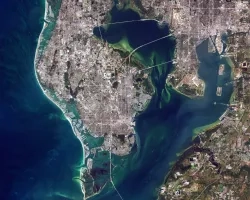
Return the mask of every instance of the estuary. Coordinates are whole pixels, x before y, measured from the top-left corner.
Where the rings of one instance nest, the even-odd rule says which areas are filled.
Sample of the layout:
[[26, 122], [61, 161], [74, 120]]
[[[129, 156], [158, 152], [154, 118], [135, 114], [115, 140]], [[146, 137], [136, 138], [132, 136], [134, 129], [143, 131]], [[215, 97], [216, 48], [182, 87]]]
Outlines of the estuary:
[[[173, 63], [161, 64], [170, 61], [174, 58], [175, 42], [174, 36], [160, 40], [138, 49], [133, 55], [135, 60], [145, 66], [160, 65], [151, 70], [151, 79], [155, 92], [146, 110], [136, 116], [136, 130], [140, 142], [136, 149], [136, 153], [130, 155], [129, 164], [130, 168], [126, 168], [123, 173], [127, 174], [121, 183], [117, 183], [117, 189], [123, 199], [135, 200], [139, 199], [144, 200], [156, 199], [157, 188], [164, 180], [164, 175], [166, 175], [170, 167], [169, 163], [177, 160], [177, 154], [189, 146], [194, 135], [194, 130], [217, 122], [226, 109], [225, 104], [229, 103], [233, 89], [232, 85], [225, 84], [231, 80], [231, 68], [226, 59], [221, 58], [218, 52], [208, 52], [208, 39], [199, 44], [196, 49], [197, 57], [200, 62], [198, 72], [199, 78], [205, 82], [204, 96], [191, 99], [175, 90], [166, 82], [166, 78], [174, 68]], [[111, 11], [111, 24], [94, 28], [95, 35], [120, 51], [130, 53], [131, 49], [135, 49], [140, 46], [163, 37], [171, 33], [166, 24], [159, 26], [156, 20], [146, 21], [140, 21], [140, 16], [134, 11], [129, 9], [125, 10], [118, 10], [115, 6]], [[119, 199], [118, 195], [114, 193], [104, 197], [101, 194], [93, 199]], [[219, 64], [225, 64], [225, 72], [222, 78], [218, 76]], [[216, 95], [217, 87], [222, 87], [223, 92], [221, 96]], [[116, 23], [123, 21], [135, 21], [132, 23]]]

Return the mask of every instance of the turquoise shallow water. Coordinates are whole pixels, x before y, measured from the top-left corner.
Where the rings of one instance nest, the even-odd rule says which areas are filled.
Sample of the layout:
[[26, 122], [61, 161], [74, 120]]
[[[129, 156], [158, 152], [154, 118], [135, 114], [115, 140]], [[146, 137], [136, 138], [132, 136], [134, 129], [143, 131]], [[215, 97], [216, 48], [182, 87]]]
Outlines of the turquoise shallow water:
[[[35, 79], [33, 62], [38, 36], [41, 30], [44, 5], [43, 1], [13, 0], [1, 0], [0, 5], [0, 18], [1, 22], [0, 37], [0, 152], [1, 160], [0, 171], [1, 175], [0, 184], [0, 199], [7, 200], [54, 200], [82, 199], [82, 194], [79, 185], [72, 180], [73, 177], [78, 176], [82, 158], [82, 148], [80, 143], [73, 133], [69, 123], [65, 119], [59, 109], [44, 96]], [[198, 99], [190, 99], [179, 94], [165, 84], [166, 77], [174, 67], [169, 64], [152, 70], [152, 80], [157, 91], [146, 111], [136, 117], [136, 130], [140, 139], [140, 146], [135, 147], [130, 155], [125, 157], [112, 156], [112, 162], [119, 167], [113, 169], [113, 178], [122, 197], [126, 200], [147, 200], [156, 199], [156, 190], [163, 181], [165, 175], [169, 169], [169, 162], [176, 159], [176, 154], [185, 148], [190, 144], [193, 129], [216, 121], [226, 108], [218, 105], [214, 105], [213, 101], [228, 103], [232, 92], [232, 85], [224, 85], [223, 82], [230, 81], [231, 68], [226, 63], [226, 74], [223, 80], [218, 80], [218, 65], [226, 61], [220, 59], [218, 53], [207, 53], [207, 42], [205, 41], [196, 49], [200, 62], [199, 75], [206, 83], [205, 97]], [[160, 37], [169, 33], [168, 27], [159, 28], [154, 20], [137, 24], [130, 23], [125, 26], [110, 26], [107, 32], [103, 32], [104, 38], [110, 43], [118, 43], [122, 36], [126, 36], [130, 44], [134, 48], [146, 42]], [[166, 39], [139, 50], [143, 63], [157, 64], [171, 59], [174, 49], [175, 41]], [[120, 12], [113, 10], [113, 21], [119, 21], [135, 19], [139, 19], [138, 15], [132, 11]], [[112, 200], [121, 199], [112, 188], [107, 187], [101, 194], [91, 199]], [[108, 158], [106, 153], [100, 152], [99, 161], [95, 160], [94, 167], [107, 163]], [[215, 94], [217, 83], [223, 86], [223, 95], [219, 98]], [[166, 97], [170, 98], [169, 102], [165, 102]], [[147, 58], [150, 56], [154, 57], [151, 61]], [[105, 174], [105, 178], [109, 178], [109, 174]]]
[[[128, 167], [119, 173], [126, 173], [125, 179], [117, 184], [117, 188], [123, 199], [136, 200], [151, 200], [156, 199], [157, 189], [163, 181], [165, 176], [169, 170], [169, 163], [177, 159], [176, 154], [180, 152], [189, 146], [192, 140], [193, 130], [198, 127], [204, 126], [215, 122], [225, 111], [227, 107], [220, 105], [214, 105], [214, 102], [227, 103], [229, 102], [233, 89], [232, 85], [225, 85], [225, 83], [231, 80], [231, 69], [225, 60], [221, 59], [219, 53], [208, 53], [208, 41], [204, 40], [196, 49], [197, 54], [200, 64], [198, 72], [199, 76], [206, 84], [204, 96], [199, 98], [191, 99], [180, 94], [165, 84], [166, 77], [173, 70], [173, 65], [169, 64], [154, 68], [151, 73], [151, 78], [156, 91], [147, 109], [142, 113], [136, 117], [136, 130], [140, 139], [140, 152], [130, 155]], [[111, 44], [119, 43], [125, 36], [130, 46], [134, 48], [169, 34], [168, 26], [160, 28], [155, 21], [144, 21], [140, 22], [111, 25], [105, 29], [101, 27], [102, 38]], [[171, 60], [175, 47], [173, 39], [167, 38], [166, 39], [153, 43], [138, 50], [139, 56], [143, 58], [142, 63], [148, 66], [159, 64]], [[111, 12], [112, 22], [135, 20], [141, 19], [133, 10], [118, 10], [114, 7]], [[107, 195], [102, 194], [92, 199], [121, 199], [116, 192]], [[225, 74], [222, 79], [218, 77], [218, 68], [221, 63], [225, 63]], [[217, 85], [223, 87], [223, 93], [221, 97], [216, 96]], [[94, 34], [98, 37], [100, 37], [99, 29], [95, 27]]]
[[82, 159], [82, 148], [80, 143], [73, 133], [70, 125], [59, 109], [44, 96], [36, 81], [33, 62], [37, 43], [37, 39], [42, 27], [42, 19], [44, 8], [44, 2], [40, 0], [2, 0], [0, 3], [0, 18], [1, 22], [0, 33], [0, 156], [1, 160], [0, 169], [0, 200], [53, 200], [72, 199], [77, 200], [83, 198], [79, 185], [71, 179], [79, 174], [79, 169]]

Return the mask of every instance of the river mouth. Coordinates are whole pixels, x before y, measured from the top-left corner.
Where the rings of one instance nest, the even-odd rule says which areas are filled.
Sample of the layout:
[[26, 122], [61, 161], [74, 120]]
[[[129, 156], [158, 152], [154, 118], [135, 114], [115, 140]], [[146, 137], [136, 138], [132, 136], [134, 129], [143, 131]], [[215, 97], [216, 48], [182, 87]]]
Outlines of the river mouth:
[[[131, 153], [129, 161], [132, 167], [125, 172], [126, 176], [122, 182], [117, 184], [117, 188], [123, 198], [132, 200], [137, 199], [149, 200], [157, 198], [157, 189], [163, 181], [165, 176], [168, 172], [170, 167], [169, 163], [177, 160], [177, 154], [185, 149], [191, 144], [194, 131], [196, 128], [215, 123], [226, 110], [228, 108], [223, 104], [228, 104], [233, 91], [233, 86], [226, 83], [231, 81], [231, 68], [225, 59], [221, 58], [218, 52], [212, 53], [208, 52], [208, 38], [198, 45], [196, 49], [197, 58], [200, 62], [198, 72], [199, 78], [205, 82], [204, 96], [197, 98], [190, 98], [181, 94], [166, 84], [166, 78], [175, 67], [170, 63], [153, 68], [150, 75], [155, 91], [149, 104], [145, 110], [136, 117], [136, 131], [140, 139], [140, 152], [136, 154]], [[93, 32], [97, 37], [101, 38], [112, 45], [124, 42], [125, 37], [128, 45], [134, 49], [144, 44], [169, 34], [170, 32], [168, 26], [159, 26], [156, 20], [144, 21], [140, 21], [139, 15], [131, 9], [119, 10], [114, 6], [110, 13], [111, 17], [111, 24], [107, 26], [96, 27]], [[157, 65], [169, 61], [174, 58], [175, 46], [175, 42], [174, 37], [170, 37], [155, 42], [139, 49], [134, 57], [145, 66]], [[220, 64], [224, 64], [225, 68], [224, 74], [222, 78], [218, 76], [218, 72]], [[217, 87], [222, 87], [222, 92], [221, 96], [216, 95]], [[118, 199], [114, 193], [113, 195], [108, 195], [107, 199]], [[120, 24], [122, 23], [114, 24], [123, 21], [135, 21], [135, 22]], [[129, 54], [129, 49], [122, 49]]]

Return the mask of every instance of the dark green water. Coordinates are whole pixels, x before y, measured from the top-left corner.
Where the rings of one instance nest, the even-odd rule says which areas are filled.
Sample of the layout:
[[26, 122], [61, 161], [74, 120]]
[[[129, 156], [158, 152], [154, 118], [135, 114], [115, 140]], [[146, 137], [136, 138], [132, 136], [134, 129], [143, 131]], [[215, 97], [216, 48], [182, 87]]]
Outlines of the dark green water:
[[[231, 80], [231, 69], [226, 60], [220, 59], [219, 53], [208, 53], [208, 41], [206, 40], [196, 48], [197, 55], [200, 62], [198, 73], [200, 77], [206, 84], [204, 95], [202, 98], [190, 99], [178, 93], [170, 87], [165, 84], [166, 77], [173, 69], [172, 63], [152, 69], [151, 78], [156, 91], [147, 109], [136, 118], [136, 129], [140, 142], [136, 153], [132, 153], [128, 159], [128, 167], [119, 173], [126, 173], [125, 178], [119, 183], [117, 183], [117, 188], [124, 200], [151, 200], [156, 199], [156, 190], [163, 181], [165, 176], [169, 170], [169, 162], [173, 161], [177, 159], [176, 154], [188, 147], [191, 143], [193, 132], [195, 128], [214, 123], [226, 111], [226, 106], [218, 104], [214, 105], [214, 102], [221, 103], [228, 103], [230, 99], [233, 89], [232, 85], [225, 85], [225, 83]], [[119, 43], [125, 36], [133, 49], [141, 45], [169, 34], [169, 30], [167, 26], [161, 28], [157, 25], [157, 21], [148, 21], [111, 25], [107, 29], [101, 28], [102, 39], [111, 44]], [[172, 59], [175, 46], [175, 42], [173, 38], [167, 38], [139, 49], [137, 53], [143, 58], [142, 63], [148, 66], [162, 63]], [[140, 19], [139, 15], [131, 10], [118, 10], [114, 7], [111, 12], [112, 22], [126, 21]], [[106, 199], [113, 200], [120, 199], [116, 192], [109, 194], [102, 193], [92, 199]], [[222, 79], [218, 77], [218, 70], [221, 63], [225, 63], [225, 74]], [[223, 87], [223, 93], [221, 97], [216, 96], [217, 85]], [[94, 34], [100, 38], [99, 27], [94, 28]]]
[[61, 111], [51, 102], [44, 96], [36, 81], [34, 69], [34, 59], [37, 40], [42, 27], [42, 20], [44, 9], [44, 1], [40, 0], [0, 0], [0, 18], [1, 22], [0, 33], [0, 159], [0, 200], [78, 200], [82, 199], [82, 195], [79, 185], [71, 179], [79, 174], [79, 169], [82, 159], [82, 148], [79, 140], [75, 137], [70, 125], [65, 119]]
[[[78, 184], [73, 181], [73, 177], [78, 176], [82, 158], [82, 148], [80, 143], [73, 133], [69, 123], [65, 119], [59, 109], [44, 96], [35, 79], [33, 62], [38, 36], [42, 27], [42, 18], [44, 10], [44, 2], [40, 0], [1, 0], [0, 5], [0, 17], [1, 21], [0, 36], [0, 152], [1, 160], [0, 171], [1, 175], [0, 184], [0, 200], [65, 200], [71, 199], [78, 200], [82, 199], [82, 194]], [[218, 65], [226, 61], [220, 59], [218, 53], [207, 53], [207, 41], [205, 41], [196, 49], [200, 62], [199, 75], [206, 83], [205, 96], [199, 99], [190, 99], [178, 93], [171, 88], [165, 85], [166, 76], [174, 69], [171, 64], [161, 66], [152, 70], [151, 78], [156, 91], [147, 109], [136, 118], [136, 128], [138, 139], [138, 146], [134, 148], [131, 154], [125, 157], [112, 156], [112, 163], [117, 166], [113, 170], [112, 177], [121, 196], [126, 200], [147, 200], [156, 199], [156, 189], [162, 182], [169, 169], [169, 162], [176, 160], [176, 154], [190, 145], [193, 129], [216, 121], [226, 108], [220, 105], [213, 105], [214, 101], [228, 104], [232, 90], [232, 85], [225, 86], [224, 82], [230, 81], [231, 68], [226, 64], [226, 74], [222, 79], [218, 79]], [[159, 28], [155, 21], [147, 21], [145, 22], [131, 23], [124, 25], [112, 25], [106, 31], [102, 28], [102, 36], [110, 43], [118, 43], [123, 37], [127, 38], [130, 45], [134, 48], [140, 45], [169, 34], [168, 27]], [[172, 59], [175, 46], [175, 40], [168, 38], [142, 48], [138, 52], [142, 58], [141, 62], [146, 65], [152, 65], [168, 61]], [[138, 15], [131, 10], [121, 11], [112, 9], [112, 22], [139, 19]], [[108, 183], [104, 191], [91, 199], [112, 200], [121, 199]], [[94, 160], [94, 166], [102, 166], [109, 158], [105, 152], [97, 152], [98, 160]], [[215, 96], [217, 83], [223, 86], [223, 95], [219, 97]], [[109, 179], [109, 174], [105, 173], [104, 179]], [[97, 28], [93, 32], [98, 36]]]

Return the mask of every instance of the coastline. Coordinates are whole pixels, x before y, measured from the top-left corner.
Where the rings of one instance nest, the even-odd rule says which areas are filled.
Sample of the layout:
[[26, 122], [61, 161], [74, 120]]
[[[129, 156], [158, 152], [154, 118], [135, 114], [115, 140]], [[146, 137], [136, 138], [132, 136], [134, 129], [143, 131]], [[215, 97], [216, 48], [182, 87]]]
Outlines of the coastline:
[[[42, 31], [41, 32], [39, 36], [39, 38], [35, 55], [34, 67], [35, 71], [35, 75], [38, 83], [44, 94], [61, 110], [65, 117], [69, 122], [71, 126], [74, 133], [80, 141], [82, 145], [84, 158], [83, 156], [83, 162], [85, 159], [85, 153], [84, 148], [85, 146], [83, 141], [82, 140], [80, 133], [74, 125], [72, 119], [67, 111], [66, 107], [67, 105], [53, 99], [53, 92], [50, 91], [50, 90], [43, 87], [39, 80], [39, 78], [37, 74], [36, 67], [39, 62], [39, 57], [42, 56], [42, 53], [38, 51], [42, 49], [39, 48], [43, 40], [43, 35], [46, 30], [47, 24], [47, 22], [44, 22]], [[48, 11], [48, 4], [46, 0], [45, 1], [46, 5], [45, 6], [45, 12], [44, 17], [46, 20], [46, 18]], [[81, 174], [83, 172], [84, 168], [82, 168], [81, 170]], [[83, 189], [82, 192], [84, 193]], [[83, 188], [85, 187], [80, 187]]]
[[[198, 127], [194, 129], [193, 134], [192, 140], [194, 140], [201, 132], [205, 132], [215, 128], [216, 127], [220, 125], [220, 118], [225, 115], [228, 111], [228, 109], [225, 110], [225, 111], [218, 120], [211, 124], [206, 125], [201, 127]], [[231, 69], [231, 73], [230, 76], [233, 81], [234, 79], [234, 70], [233, 70], [235, 67], [230, 57], [224, 57], [224, 58], [228, 65]], [[229, 103], [232, 103], [234, 95], [235, 95], [235, 91], [233, 91], [231, 95]]]
[[[229, 66], [230, 66], [231, 70], [231, 78], [233, 82], [235, 75], [234, 71], [235, 67], [235, 66], [231, 58], [229, 57], [224, 57], [224, 58]], [[232, 94], [233, 95], [231, 95], [229, 103], [230, 103], [230, 104], [234, 102], [234, 98], [236, 94], [234, 90]]]
[[[168, 173], [166, 175], [162, 184], [163, 185], [165, 184], [167, 180], [171, 173], [175, 170], [176, 166], [178, 166], [181, 161], [185, 159], [187, 155], [188, 155], [197, 148], [196, 143], [197, 145], [197, 139], [199, 139], [199, 142], [202, 142], [200, 136], [200, 134], [208, 134], [208, 132], [209, 132], [220, 127], [221, 124], [220, 119], [223, 116], [228, 112], [228, 109], [226, 109], [219, 119], [212, 123], [201, 127], [198, 127], [193, 130], [192, 139], [191, 145], [189, 147], [178, 153], [177, 152], [177, 157], [176, 161], [173, 161], [169, 163], [170, 167], [170, 169]], [[231, 73], [230, 76], [233, 81], [234, 79], [234, 70], [235, 66], [230, 57], [224, 57], [225, 60], [231, 69]], [[229, 103], [232, 103], [233, 100], [235, 95], [235, 91], [233, 90], [232, 94], [231, 94]], [[203, 80], [202, 81], [204, 84], [204, 90], [206, 86]], [[177, 90], [176, 90], [177, 92], [179, 91]]]
[[[199, 66], [198, 68], [197, 68], [195, 73], [197, 77], [201, 82], [202, 88], [202, 95], [196, 96], [191, 96], [182, 92], [176, 87], [171, 83], [170, 83], [168, 79], [170, 78], [168, 76], [166, 80], [166, 84], [168, 87], [172, 87], [173, 89], [174, 90], [181, 95], [182, 95], [188, 98], [192, 99], [199, 98], [204, 96], [204, 92], [206, 87], [205, 81], [203, 79], [199, 78], [198, 71]], [[169, 76], [173, 75], [175, 72], [177, 67], [178, 61], [176, 60], [179, 60], [177, 54], [178, 56], [179, 49], [180, 48], [176, 45], [173, 57], [173, 59], [177, 61], [177, 63], [176, 64], [172, 64], [174, 65], [173, 69], [169, 74]], [[181, 42], [180, 41], [180, 39], [174, 35], [174, 37], [177, 43]], [[198, 57], [197, 59], [197, 63], [198, 67], [200, 64], [198, 60]], [[171, 29], [171, 32], [174, 33], [174, 30]]]
[[208, 131], [215, 128], [216, 127], [220, 125], [220, 121], [218, 120], [214, 122], [215, 123], [210, 124], [200, 127], [195, 128], [193, 131], [192, 141], [194, 141], [198, 136], [199, 138], [199, 135], [200, 133]]
[[[63, 114], [66, 119], [70, 124], [73, 132], [78, 139], [81, 143], [83, 151], [82, 163], [80, 167], [80, 172], [79, 177], [73, 177], [74, 180], [78, 180], [82, 192], [84, 196], [84, 200], [88, 199], [96, 195], [102, 191], [102, 189], [97, 193], [86, 197], [87, 191], [83, 182], [82, 178], [86, 170], [89, 170], [88, 165], [86, 158], [87, 158], [90, 151], [89, 150], [86, 140], [88, 134], [87, 132], [85, 136], [85, 128], [82, 122], [80, 128], [77, 124], [77, 120], [80, 120], [71, 109], [68, 108], [68, 104], [61, 99], [57, 97], [57, 93], [52, 90], [48, 87], [44, 87], [42, 81], [40, 83], [39, 70], [37, 71], [39, 64], [41, 64], [41, 60], [48, 44], [48, 42], [52, 35], [56, 21], [57, 15], [52, 14], [52, 21], [51, 18], [51, 12], [52, 10], [50, 5], [47, 0], [45, 0], [45, 8], [43, 26], [38, 38], [34, 61], [34, 65], [35, 75], [37, 82], [43, 93], [49, 100], [61, 110]], [[136, 142], [140, 141], [139, 135], [134, 129], [134, 135], [137, 137]], [[112, 186], [119, 194], [112, 179], [111, 182]], [[133, 159], [135, 159], [138, 154], [137, 153]], [[110, 161], [111, 159], [111, 151], [110, 153]], [[84, 129], [80, 130], [82, 126]], [[105, 184], [103, 188], [107, 186]], [[138, 147], [140, 144], [137, 143]], [[137, 55], [137, 51], [136, 53], [135, 55]], [[49, 39], [48, 38], [49, 34]]]
[[[73, 132], [76, 137], [77, 137], [81, 144], [82, 145], [83, 155], [79, 176], [80, 178], [85, 169], [86, 168], [82, 167], [85, 163], [85, 155], [84, 146], [85, 146], [82, 140], [80, 133], [77, 129], [73, 124], [72, 117], [71, 119], [66, 110], [62, 108], [67, 106], [65, 105], [61, 105], [52, 98], [51, 95], [49, 95], [50, 92], [41, 85], [37, 72], [37, 66], [39, 63], [41, 57], [46, 46], [42, 46], [42, 42], [46, 42], [44, 38], [44, 34], [46, 33], [46, 29], [48, 25], [47, 23], [53, 23], [48, 20], [49, 5], [47, 1], [48, 0], [44, 0], [45, 2], [45, 9], [43, 19], [44, 20], [42, 29], [40, 33], [38, 38], [37, 45], [35, 53], [34, 62], [34, 72], [36, 79], [37, 83], [45, 96], [55, 105], [60, 109], [64, 116], [67, 121], [69, 122]], [[80, 187], [85, 199], [85, 191], [83, 191], [83, 187], [84, 189], [82, 182], [80, 182]], [[72, 180], [75, 178], [74, 176]], [[58, 16], [54, 17], [57, 18], [57, 17]]]

